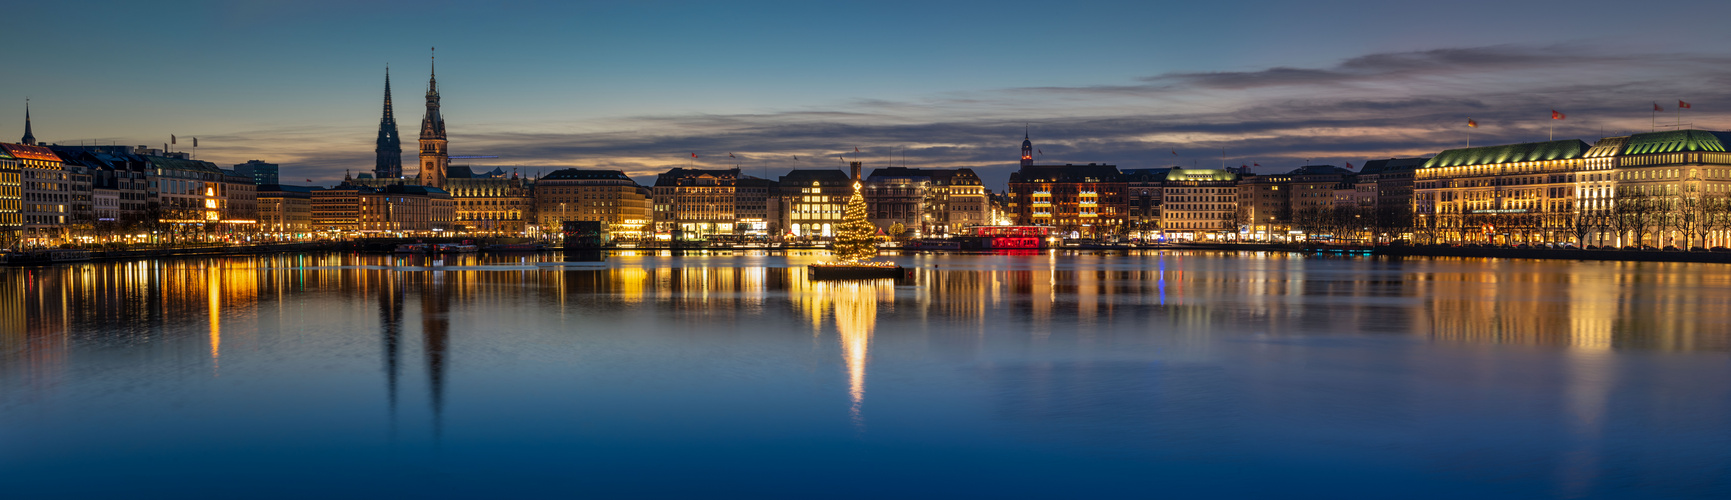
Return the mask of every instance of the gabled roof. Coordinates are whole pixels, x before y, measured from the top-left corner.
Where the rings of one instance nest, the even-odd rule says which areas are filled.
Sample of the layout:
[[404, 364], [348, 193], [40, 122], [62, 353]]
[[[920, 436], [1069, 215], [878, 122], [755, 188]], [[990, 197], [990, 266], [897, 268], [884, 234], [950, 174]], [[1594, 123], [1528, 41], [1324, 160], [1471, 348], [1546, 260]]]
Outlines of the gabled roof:
[[1576, 139], [1445, 150], [1428, 161], [1422, 168], [1444, 167], [1468, 165], [1476, 165], [1583, 158], [1591, 147], [1584, 142]]
[[1366, 160], [1358, 172], [1361, 174], [1378, 174], [1389, 171], [1411, 170], [1421, 167], [1430, 158], [1390, 158], [1381, 160]]
[[1731, 133], [1696, 130], [1679, 130], [1673, 131], [1634, 134], [1630, 136], [1621, 154], [1627, 155], [1678, 152], [1694, 152], [1698, 151], [1717, 152], [1727, 152], [1727, 144], [1731, 142]]
[[1351, 170], [1332, 165], [1307, 165], [1288, 172], [1284, 174], [1294, 176], [1345, 175], [1354, 174]]
[[1121, 172], [1127, 182], [1157, 182], [1164, 181], [1172, 170], [1178, 167], [1162, 168], [1126, 169]]
[[1010, 182], [1124, 182], [1124, 177], [1115, 165], [1105, 164], [1076, 165], [1066, 164], [1064, 165], [1034, 165], [1021, 167], [1020, 170], [1011, 174]]
[[568, 168], [555, 171], [540, 177], [544, 180], [595, 180], [599, 179], [633, 181], [630, 177], [619, 170], [603, 170]]
[[793, 169], [787, 175], [781, 176], [779, 181], [782, 185], [791, 187], [801, 185], [809, 186], [813, 182], [825, 183], [832, 186], [844, 186], [850, 183], [850, 175], [838, 169]]
[[706, 175], [715, 179], [719, 183], [725, 185], [731, 185], [732, 181], [738, 178], [740, 169], [701, 169], [673, 168], [668, 171], [658, 175], [654, 186], [673, 186], [686, 185], [686, 180], [698, 178]]
[[0, 147], [8, 151], [13, 158], [57, 162], [61, 161], [60, 157], [47, 147], [9, 143], [0, 143]]

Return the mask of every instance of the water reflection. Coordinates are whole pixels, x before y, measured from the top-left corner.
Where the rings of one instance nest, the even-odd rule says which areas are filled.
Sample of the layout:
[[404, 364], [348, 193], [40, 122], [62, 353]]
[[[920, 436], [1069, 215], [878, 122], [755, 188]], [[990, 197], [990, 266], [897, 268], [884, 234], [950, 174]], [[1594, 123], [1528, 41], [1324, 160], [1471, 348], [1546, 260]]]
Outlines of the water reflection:
[[811, 324], [813, 335], [823, 335], [826, 317], [833, 324], [841, 350], [848, 381], [849, 413], [856, 425], [862, 425], [861, 409], [864, 399], [869, 348], [878, 317], [879, 302], [894, 303], [894, 282], [890, 280], [808, 281], [796, 273], [791, 285], [790, 298]]
[[[158, 464], [203, 465], [237, 477], [271, 467], [224, 463], [232, 449], [305, 449], [354, 461], [339, 469], [421, 479], [436, 461], [495, 488], [523, 484], [508, 474], [616, 476], [633, 487], [666, 483], [665, 475], [707, 474], [714, 485], [773, 469], [807, 472], [815, 487], [837, 483], [835, 455], [882, 457], [871, 470], [923, 478], [937, 460], [959, 475], [977, 466], [976, 493], [1046, 496], [1130, 496], [1076, 488], [1113, 483], [1098, 470], [1170, 471], [1161, 484], [1184, 484], [1186, 477], [1239, 477], [1240, 468], [1290, 479], [1336, 463], [1360, 464], [1340, 485], [1396, 468], [1413, 489], [1476, 499], [1457, 479], [1524, 485], [1514, 496], [1617, 496], [1633, 483], [1703, 485], [1690, 493], [1726, 493], [1709, 475], [1731, 464], [1721, 445], [1731, 409], [1724, 352], [1731, 349], [1731, 267], [1712, 265], [1428, 259], [1319, 259], [1283, 254], [1178, 252], [1120, 255], [897, 256], [915, 274], [911, 283], [809, 281], [801, 266], [824, 256], [757, 253], [673, 255], [647, 253], [611, 255], [603, 265], [578, 268], [557, 255], [425, 257], [341, 254], [169, 260], [0, 270], [0, 435], [0, 480], [34, 480], [30, 472], [134, 464], [153, 477], [169, 477]], [[990, 477], [1050, 477], [1064, 486], [1032, 491]], [[1193, 496], [1279, 496], [1231, 485]]]

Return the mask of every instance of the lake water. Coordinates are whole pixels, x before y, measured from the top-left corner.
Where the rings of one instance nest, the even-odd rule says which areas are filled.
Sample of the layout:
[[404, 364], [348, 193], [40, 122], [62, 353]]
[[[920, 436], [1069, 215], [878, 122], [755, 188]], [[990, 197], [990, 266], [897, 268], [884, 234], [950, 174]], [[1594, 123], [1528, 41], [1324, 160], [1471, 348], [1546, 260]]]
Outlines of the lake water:
[[465, 256], [442, 260], [349, 254], [187, 259], [0, 270], [0, 479], [9, 497], [677, 497], [824, 498], [890, 497], [1407, 498], [1731, 498], [1731, 266], [1706, 264], [1430, 259], [1321, 258], [1275, 253], [1162, 252], [1126, 255], [1061, 254], [906, 256], [892, 259], [917, 270], [910, 282], [813, 282], [799, 266], [821, 258], [812, 254], [614, 255], [600, 268], [538, 262], [555, 256]]

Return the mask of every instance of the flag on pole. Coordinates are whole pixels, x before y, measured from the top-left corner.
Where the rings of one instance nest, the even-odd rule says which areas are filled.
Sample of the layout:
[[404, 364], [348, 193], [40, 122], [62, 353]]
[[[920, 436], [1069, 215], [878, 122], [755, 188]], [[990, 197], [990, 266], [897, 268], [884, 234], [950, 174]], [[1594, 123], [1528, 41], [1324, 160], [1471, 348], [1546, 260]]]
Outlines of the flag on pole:
[[1253, 162], [1252, 166], [1258, 167], [1260, 166], [1259, 163], [1255, 163]]
[[1043, 150], [1039, 149], [1037, 149], [1037, 153], [1041, 155], [1043, 155]]
[[798, 159], [797, 155], [795, 155], [794, 154], [793, 159], [797, 161]]
[[859, 152], [860, 152], [858, 147], [856, 147], [854, 148], [856, 153]]
[[1350, 170], [1350, 169], [1354, 168], [1353, 167], [1350, 162], [1345, 162], [1346, 168]]
[[306, 179], [306, 182], [313, 182], [312, 179]]
[[1682, 109], [1688, 109], [1692, 107], [1690, 103], [1684, 101], [1678, 100], [1679, 104], [1678, 107]]
[[731, 158], [735, 158], [735, 155], [733, 153], [729, 153], [729, 157]]
[[175, 135], [171, 134], [171, 144], [177, 144], [177, 139]]
[[1658, 111], [1662, 111], [1662, 107], [1654, 101], [1653, 106], [1653, 111], [1657, 112]]
[[1175, 150], [1172, 150], [1171, 153], [1172, 155], [1176, 156], [1178, 155]]
[[1565, 114], [1557, 111], [1553, 109], [1552, 112], [1552, 119], [1557, 120], [1561, 120], [1565, 119]]
[[1470, 118], [1467, 121], [1467, 126], [1472, 128], [1476, 128], [1479, 126], [1478, 125], [1475, 120], [1474, 120]]
[[698, 158], [698, 156], [695, 152], [691, 153], [691, 157], [694, 158]]
[[196, 148], [198, 147], [198, 140], [195, 136], [193, 139], [193, 147]]

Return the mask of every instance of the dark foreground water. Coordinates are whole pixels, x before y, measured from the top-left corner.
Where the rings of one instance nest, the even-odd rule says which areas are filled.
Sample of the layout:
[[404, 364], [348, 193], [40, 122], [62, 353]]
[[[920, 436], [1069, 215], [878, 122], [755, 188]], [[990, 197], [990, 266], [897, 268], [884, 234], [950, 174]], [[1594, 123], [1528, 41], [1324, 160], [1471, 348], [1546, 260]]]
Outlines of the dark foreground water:
[[810, 282], [798, 267], [814, 256], [614, 256], [601, 269], [538, 265], [537, 257], [430, 260], [354, 255], [169, 260], [0, 271], [0, 484], [5, 497], [661, 497], [1616, 498], [1731, 498], [1731, 266], [1702, 264], [1447, 260], [1319, 259], [1285, 254], [1168, 253], [1130, 256], [1060, 255], [901, 257], [920, 271], [909, 284]]

